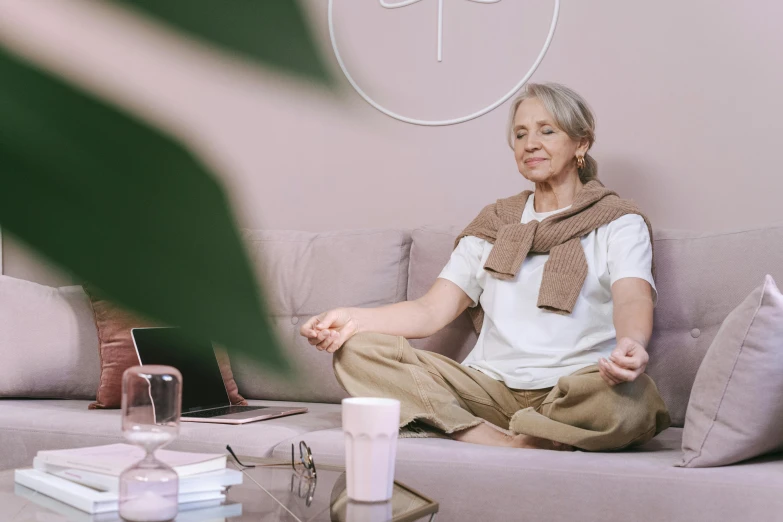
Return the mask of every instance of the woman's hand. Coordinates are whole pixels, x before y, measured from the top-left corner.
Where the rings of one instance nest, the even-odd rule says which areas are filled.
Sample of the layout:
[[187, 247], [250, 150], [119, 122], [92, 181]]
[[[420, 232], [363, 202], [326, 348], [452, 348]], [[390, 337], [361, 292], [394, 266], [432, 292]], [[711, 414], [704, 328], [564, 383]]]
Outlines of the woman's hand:
[[629, 337], [620, 338], [616, 347], [612, 352], [608, 360], [604, 358], [600, 358], [598, 363], [601, 376], [611, 387], [622, 382], [632, 381], [645, 371], [649, 356], [644, 347], [637, 341]]
[[319, 350], [333, 353], [337, 350], [351, 337], [358, 331], [358, 323], [352, 315], [349, 308], [335, 308], [311, 318], [300, 327], [300, 334], [308, 339], [308, 342]]

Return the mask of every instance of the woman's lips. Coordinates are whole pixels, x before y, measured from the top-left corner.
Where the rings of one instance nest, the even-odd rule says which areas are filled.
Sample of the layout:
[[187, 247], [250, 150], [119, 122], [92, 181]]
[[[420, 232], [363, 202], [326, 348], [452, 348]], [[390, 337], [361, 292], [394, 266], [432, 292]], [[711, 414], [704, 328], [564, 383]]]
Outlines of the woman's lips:
[[525, 160], [525, 164], [530, 165], [536, 165], [547, 160], [544, 158], [531, 158], [533, 159], [529, 159]]

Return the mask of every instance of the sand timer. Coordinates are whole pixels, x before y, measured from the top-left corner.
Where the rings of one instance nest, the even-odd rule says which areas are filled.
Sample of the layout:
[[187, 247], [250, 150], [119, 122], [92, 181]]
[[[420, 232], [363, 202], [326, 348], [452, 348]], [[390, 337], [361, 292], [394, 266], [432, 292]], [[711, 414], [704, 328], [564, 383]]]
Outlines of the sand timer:
[[156, 522], [173, 520], [178, 512], [178, 475], [173, 469], [155, 457], [155, 451], [178, 437], [181, 408], [182, 377], [178, 370], [169, 366], [145, 365], [128, 368], [123, 374], [122, 393], [122, 431], [127, 441], [143, 448], [146, 454], [143, 459], [123, 472], [120, 477], [119, 513], [124, 520], [136, 522]]

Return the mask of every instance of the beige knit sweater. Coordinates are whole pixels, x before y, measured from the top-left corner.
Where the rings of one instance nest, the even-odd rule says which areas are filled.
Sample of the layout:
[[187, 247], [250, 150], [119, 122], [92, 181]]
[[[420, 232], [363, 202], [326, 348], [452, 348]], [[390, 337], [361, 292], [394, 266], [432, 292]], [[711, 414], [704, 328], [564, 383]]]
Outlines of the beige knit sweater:
[[[580, 238], [626, 214], [639, 214], [647, 225], [652, 244], [653, 232], [649, 220], [631, 200], [621, 199], [616, 192], [608, 189], [598, 180], [593, 180], [583, 185], [570, 208], [539, 221], [534, 220], [524, 224], [520, 222], [525, 205], [532, 191], [528, 190], [486, 206], [479, 214], [455, 239], [454, 249], [463, 236], [476, 236], [494, 244], [484, 268], [497, 279], [508, 280], [514, 279], [528, 253], [550, 253], [545, 266], [536, 306], [564, 315], [571, 313], [587, 275], [588, 268]], [[476, 332], [480, 332], [483, 321], [484, 313], [480, 304], [468, 309]], [[654, 250], [652, 272], [655, 278]]]

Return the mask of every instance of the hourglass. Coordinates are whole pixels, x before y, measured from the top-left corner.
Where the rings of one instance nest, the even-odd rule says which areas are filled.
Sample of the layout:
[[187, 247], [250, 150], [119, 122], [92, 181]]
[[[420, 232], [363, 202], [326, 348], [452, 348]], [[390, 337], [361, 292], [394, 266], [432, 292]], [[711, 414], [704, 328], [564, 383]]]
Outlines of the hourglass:
[[124, 372], [122, 387], [122, 430], [126, 440], [143, 448], [147, 454], [143, 459], [123, 472], [120, 477], [119, 513], [124, 520], [136, 522], [160, 522], [173, 520], [178, 512], [178, 475], [171, 467], [156, 459], [154, 452], [176, 438], [179, 432], [182, 378], [179, 371], [170, 366], [146, 365], [131, 367]]

